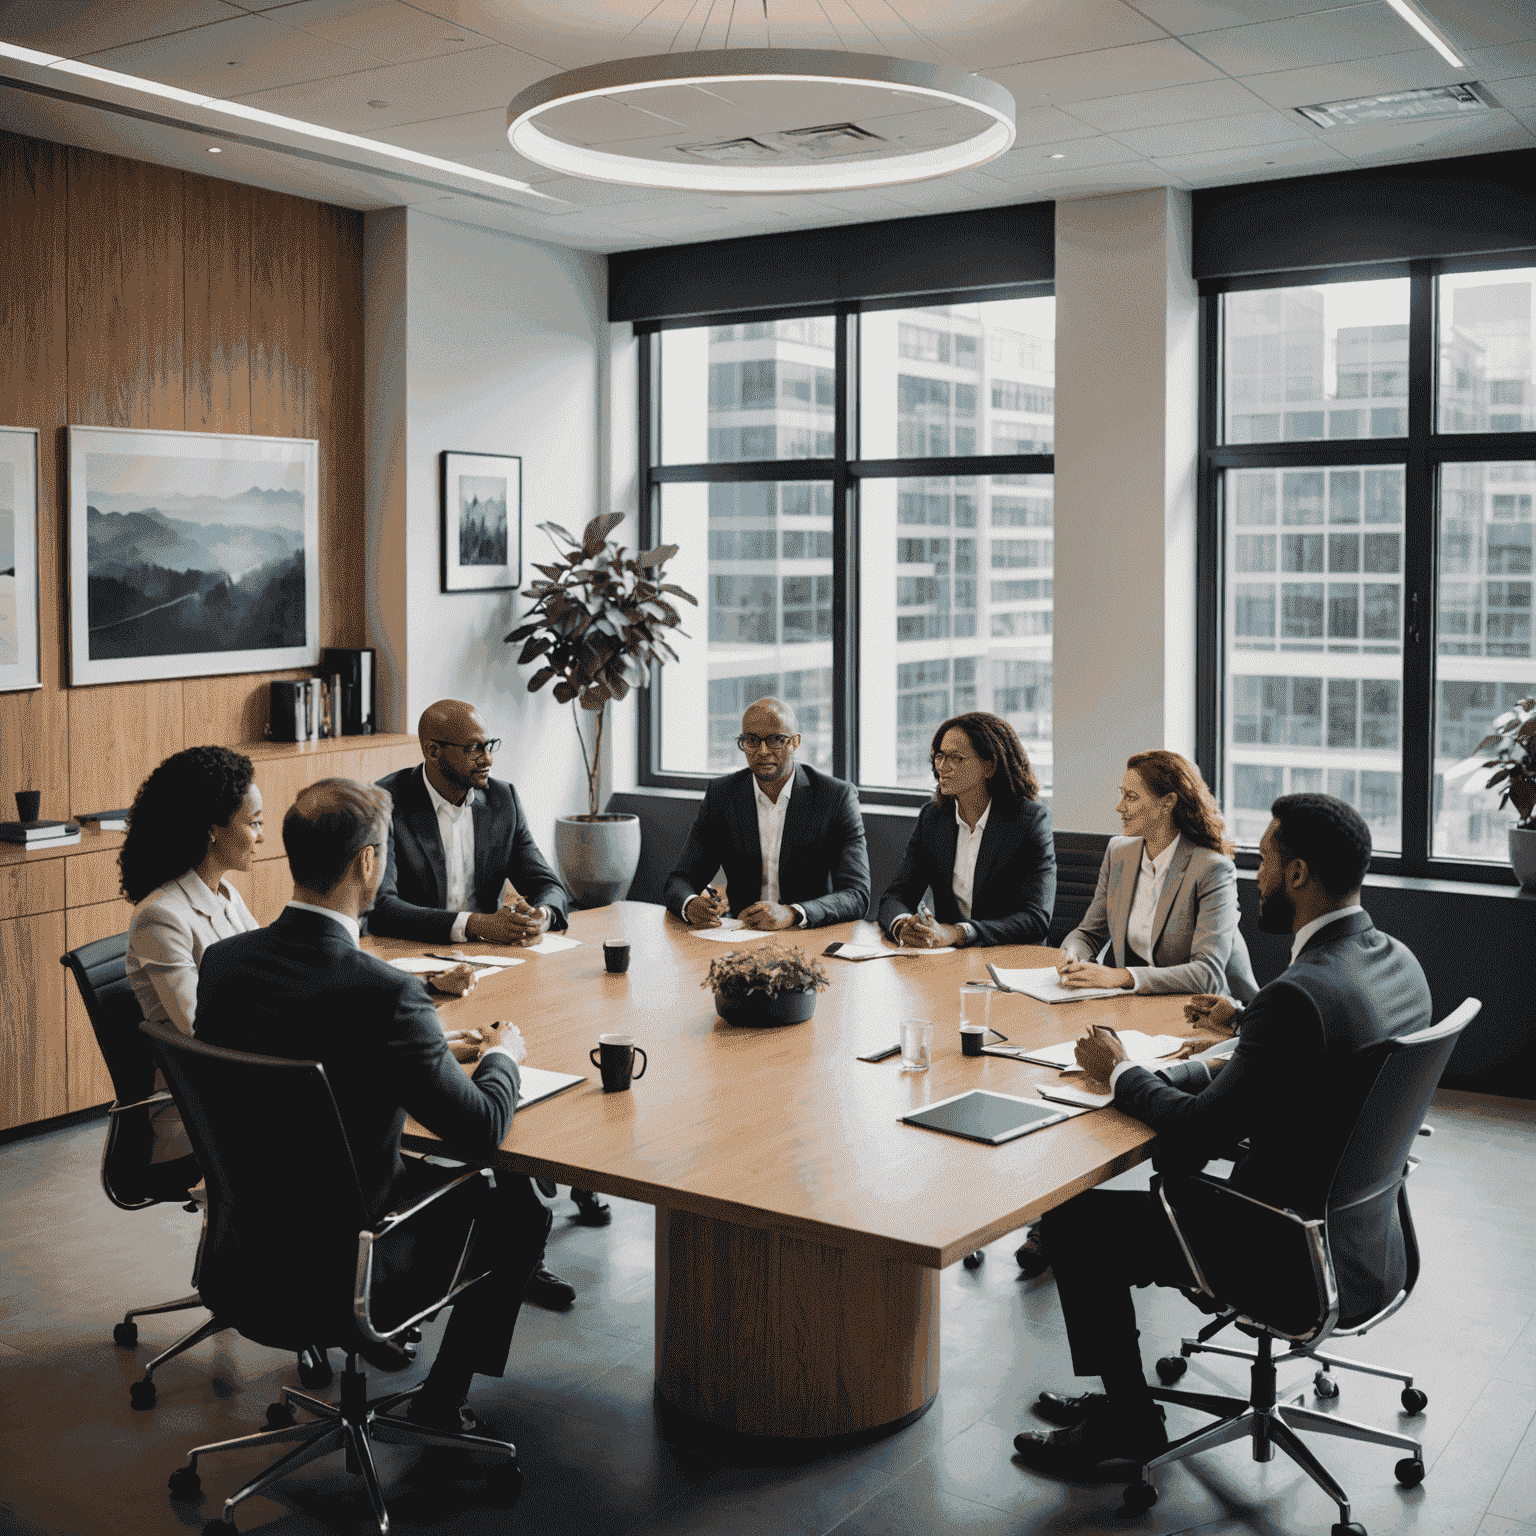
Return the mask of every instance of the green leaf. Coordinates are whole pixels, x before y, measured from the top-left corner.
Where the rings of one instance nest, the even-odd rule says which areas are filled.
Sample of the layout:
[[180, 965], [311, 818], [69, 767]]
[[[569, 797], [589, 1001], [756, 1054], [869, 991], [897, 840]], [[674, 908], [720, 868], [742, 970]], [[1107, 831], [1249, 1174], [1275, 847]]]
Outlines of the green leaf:
[[536, 525], [539, 529], [548, 533], [558, 535], [564, 539], [567, 543], [576, 544], [580, 542], [565, 528], [560, 524], [550, 521], [546, 521]]
[[549, 636], [530, 638], [518, 658], [519, 664], [525, 664], [530, 662], [547, 651], [553, 642]]
[[648, 569], [654, 566], [662, 565], [678, 553], [679, 546], [675, 544], [660, 545], [638, 555], [637, 560], [640, 566]]
[[608, 690], [602, 684], [596, 684], [581, 695], [580, 701], [581, 707], [590, 710], [600, 709], [608, 700], [609, 696]]
[[697, 599], [687, 591], [673, 584], [662, 584], [660, 590], [681, 598], [696, 606], [698, 605]]
[[570, 702], [578, 693], [577, 685], [563, 678], [555, 686], [553, 695], [557, 702], [562, 704]]
[[565, 569], [559, 566], [538, 564], [534, 567], [553, 582], [557, 581], [565, 576]]
[[556, 675], [555, 670], [546, 666], [537, 672], [530, 680], [528, 684], [528, 691], [537, 692]]

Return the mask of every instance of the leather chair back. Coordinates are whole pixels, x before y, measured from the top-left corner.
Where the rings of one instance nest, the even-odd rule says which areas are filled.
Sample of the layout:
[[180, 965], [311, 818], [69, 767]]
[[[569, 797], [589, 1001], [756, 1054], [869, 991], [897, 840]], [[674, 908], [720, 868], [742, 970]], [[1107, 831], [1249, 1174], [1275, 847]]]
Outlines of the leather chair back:
[[1080, 924], [1092, 901], [1109, 839], [1106, 834], [1068, 832], [1057, 830], [1052, 833], [1057, 865], [1056, 897], [1051, 922], [1044, 944], [1057, 948], [1064, 937]]

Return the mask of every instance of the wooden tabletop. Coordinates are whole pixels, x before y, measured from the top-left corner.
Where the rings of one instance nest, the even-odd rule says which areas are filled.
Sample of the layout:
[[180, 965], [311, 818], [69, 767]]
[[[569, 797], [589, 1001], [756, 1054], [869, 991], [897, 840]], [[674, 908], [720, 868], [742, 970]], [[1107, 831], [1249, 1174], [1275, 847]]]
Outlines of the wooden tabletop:
[[[701, 978], [728, 946], [700, 939], [659, 905], [627, 902], [572, 915], [570, 935], [583, 944], [480, 979], [472, 995], [439, 1004], [445, 1029], [509, 1019], [522, 1030], [533, 1066], [586, 1074], [588, 1081], [517, 1113], [497, 1161], [511, 1169], [650, 1203], [941, 1268], [1145, 1158], [1152, 1135], [1145, 1126], [1113, 1109], [1092, 1112], [995, 1148], [900, 1123], [903, 1114], [971, 1087], [1035, 1097], [1035, 1084], [1055, 1078], [1053, 1070], [997, 1057], [963, 1058], [958, 1038], [958, 986], [967, 979], [986, 979], [986, 963], [1012, 967], [1050, 964], [1057, 951], [1018, 946], [864, 962], [824, 961], [832, 982], [806, 1023], [769, 1029], [734, 1027], [719, 1019]], [[1046, 1045], [1078, 1037], [1091, 1022], [1185, 1035], [1181, 997], [1126, 997], [1053, 1006], [1001, 993], [992, 1000], [993, 1022], [1016, 1044]], [[587, 1055], [604, 1031], [630, 1032], [649, 1055], [649, 1071], [627, 1092], [605, 1094]], [[903, 1074], [898, 1058], [871, 1065], [854, 1058], [896, 1042], [900, 1020], [927, 1017], [935, 1023], [932, 1070]], [[862, 921], [786, 936], [813, 955], [834, 939], [880, 942], [876, 926]], [[601, 940], [627, 938], [632, 959], [626, 976], [605, 973]], [[422, 954], [433, 945], [369, 937], [365, 946], [386, 958]], [[436, 1140], [411, 1122], [406, 1144], [432, 1151]], [[470, 943], [464, 953], [519, 953]]]

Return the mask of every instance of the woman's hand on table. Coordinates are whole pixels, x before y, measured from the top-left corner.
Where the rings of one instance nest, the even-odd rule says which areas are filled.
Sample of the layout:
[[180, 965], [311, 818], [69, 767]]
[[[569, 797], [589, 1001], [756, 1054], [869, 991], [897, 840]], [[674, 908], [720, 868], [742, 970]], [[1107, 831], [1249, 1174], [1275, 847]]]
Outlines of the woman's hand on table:
[[1068, 954], [1056, 966], [1060, 984], [1069, 989], [1108, 988], [1126, 990], [1133, 987], [1134, 979], [1128, 969], [1107, 967]]

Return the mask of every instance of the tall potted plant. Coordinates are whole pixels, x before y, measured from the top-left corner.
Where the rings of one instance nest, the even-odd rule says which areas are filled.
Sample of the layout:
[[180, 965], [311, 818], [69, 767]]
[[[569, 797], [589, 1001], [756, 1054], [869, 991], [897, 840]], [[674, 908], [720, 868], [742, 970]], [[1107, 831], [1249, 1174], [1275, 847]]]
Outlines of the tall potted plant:
[[1499, 809], [1513, 803], [1520, 819], [1508, 829], [1510, 860], [1515, 874], [1523, 888], [1536, 891], [1536, 698], [1525, 697], [1491, 723], [1490, 733], [1479, 743], [1473, 754], [1446, 774], [1447, 782], [1469, 774], [1465, 788], [1468, 793], [1500, 787]]
[[[555, 700], [571, 704], [588, 780], [588, 813], [558, 818], [555, 849], [564, 879], [581, 906], [592, 907], [625, 898], [641, 852], [638, 817], [600, 813], [600, 752], [607, 703], [646, 681], [652, 667], [677, 656], [663, 636], [668, 629], [680, 630], [681, 616], [668, 596], [698, 605], [692, 594], [663, 580], [665, 563], [677, 553], [678, 545], [664, 545], [632, 554], [607, 536], [624, 519], [624, 512], [594, 516], [579, 539], [554, 521], [538, 524], [556, 545], [559, 563], [534, 566], [543, 576], [522, 593], [534, 601], [525, 621], [505, 637], [508, 643], [524, 641], [518, 663], [542, 662], [527, 684], [532, 693], [552, 683]], [[581, 727], [582, 711], [593, 716], [591, 753]]]

